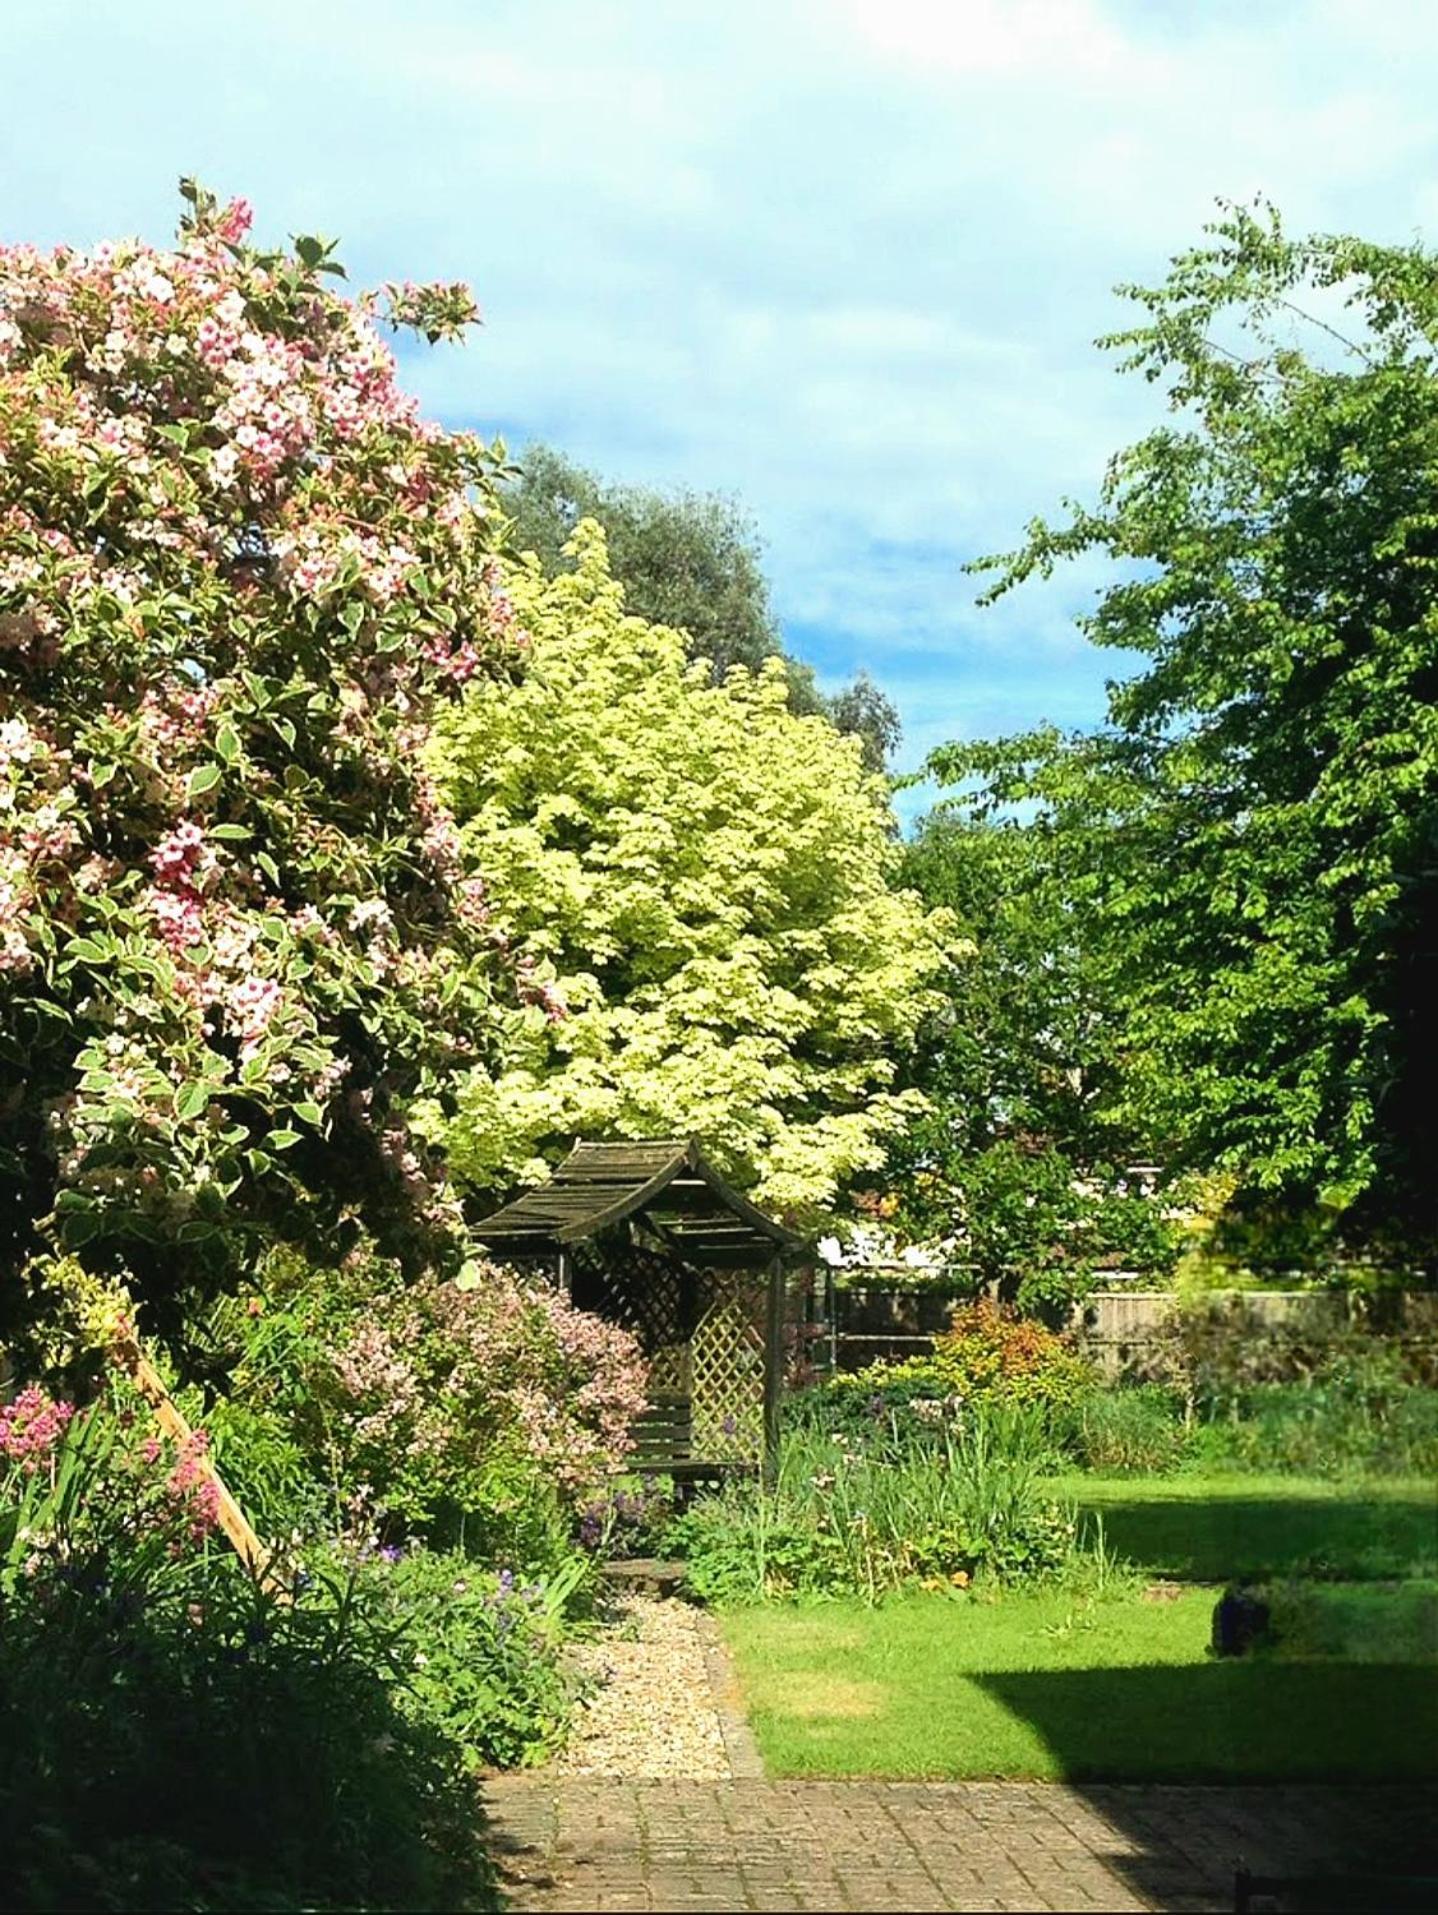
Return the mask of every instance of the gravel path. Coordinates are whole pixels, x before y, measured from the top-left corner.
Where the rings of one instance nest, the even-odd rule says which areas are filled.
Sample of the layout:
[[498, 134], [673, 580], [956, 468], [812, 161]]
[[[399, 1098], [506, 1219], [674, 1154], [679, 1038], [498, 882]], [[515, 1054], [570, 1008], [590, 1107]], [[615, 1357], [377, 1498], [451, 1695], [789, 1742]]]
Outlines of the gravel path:
[[597, 1641], [582, 1646], [576, 1654], [580, 1669], [598, 1685], [579, 1711], [571, 1744], [547, 1772], [555, 1776], [644, 1780], [720, 1781], [763, 1772], [732, 1691], [732, 1677], [714, 1624], [704, 1613], [681, 1601], [633, 1593], [616, 1599], [616, 1620]]

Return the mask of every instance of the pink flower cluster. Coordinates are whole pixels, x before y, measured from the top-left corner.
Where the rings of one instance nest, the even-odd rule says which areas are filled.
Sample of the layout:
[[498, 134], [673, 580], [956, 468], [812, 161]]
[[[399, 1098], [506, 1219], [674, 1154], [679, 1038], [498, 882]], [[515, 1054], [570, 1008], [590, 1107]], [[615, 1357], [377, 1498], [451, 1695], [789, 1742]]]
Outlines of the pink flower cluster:
[[150, 863], [159, 880], [172, 888], [186, 887], [199, 890], [204, 878], [214, 869], [215, 857], [212, 848], [207, 845], [203, 829], [191, 819], [180, 823], [151, 853]]
[[191, 819], [180, 822], [154, 849], [149, 861], [158, 881], [149, 893], [149, 902], [158, 930], [172, 952], [181, 953], [204, 935], [203, 891], [218, 862], [201, 826]]
[[570, 1014], [568, 1003], [556, 981], [539, 979], [534, 959], [527, 954], [521, 954], [515, 961], [514, 967], [518, 991], [522, 1002], [540, 1007], [550, 1022], [556, 1024], [565, 1021]]
[[18, 974], [28, 971], [34, 964], [34, 955], [22, 921], [31, 902], [28, 892], [0, 869], [0, 974], [7, 972]]
[[631, 1334], [592, 1314], [575, 1309], [559, 1292], [540, 1284], [535, 1291], [574, 1386], [573, 1408], [577, 1418], [593, 1425], [599, 1449], [622, 1456], [632, 1445], [632, 1423], [647, 1405], [647, 1373]]
[[190, 753], [202, 739], [220, 696], [213, 685], [197, 686], [173, 683], [161, 689], [150, 687], [143, 693], [138, 714], [140, 732], [146, 743], [163, 756], [178, 753]]
[[454, 1470], [477, 1466], [486, 1452], [519, 1450], [571, 1493], [585, 1492], [614, 1472], [631, 1446], [630, 1426], [645, 1404], [646, 1367], [630, 1334], [576, 1310], [549, 1286], [499, 1266], [485, 1266], [474, 1289], [430, 1281], [376, 1297], [370, 1314], [333, 1357], [332, 1379], [347, 1406], [347, 1426], [363, 1467], [384, 1497], [383, 1476], [399, 1466], [448, 1478]]
[[30, 814], [19, 833], [19, 845], [32, 863], [47, 862], [66, 858], [80, 843], [80, 835], [74, 818], [61, 811], [59, 806], [52, 802], [43, 804]]
[[196, 1430], [182, 1442], [166, 1483], [167, 1491], [177, 1513], [186, 1525], [192, 1540], [201, 1541], [218, 1523], [220, 1502], [219, 1487], [209, 1460], [209, 1441], [206, 1431]]
[[334, 1371], [341, 1388], [353, 1404], [366, 1406], [353, 1423], [353, 1438], [361, 1443], [386, 1443], [420, 1407], [420, 1382], [407, 1356], [397, 1348], [389, 1330], [376, 1322], [362, 1325], [334, 1357]]
[[225, 1001], [238, 1042], [241, 1061], [246, 1061], [255, 1055], [283, 1000], [282, 988], [274, 978], [251, 976], [241, 980], [226, 994]]
[[230, 245], [237, 245], [245, 239], [252, 225], [253, 213], [249, 202], [240, 196], [228, 203], [219, 215], [213, 229], [221, 240]]
[[34, 1474], [55, 1449], [74, 1413], [72, 1405], [51, 1398], [36, 1385], [22, 1389], [8, 1404], [0, 1405], [0, 1457], [19, 1464], [26, 1473]]

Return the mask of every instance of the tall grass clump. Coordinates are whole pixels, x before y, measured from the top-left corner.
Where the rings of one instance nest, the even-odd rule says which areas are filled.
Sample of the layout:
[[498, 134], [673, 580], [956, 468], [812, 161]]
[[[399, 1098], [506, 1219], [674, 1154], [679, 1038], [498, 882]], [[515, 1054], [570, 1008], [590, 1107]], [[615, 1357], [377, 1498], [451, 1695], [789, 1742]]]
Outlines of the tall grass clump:
[[1010, 1582], [1059, 1574], [1079, 1555], [1075, 1514], [1045, 1486], [1053, 1458], [1042, 1415], [1021, 1407], [993, 1407], [957, 1416], [936, 1405], [922, 1437], [861, 1445], [842, 1431], [795, 1430], [785, 1439], [772, 1485], [735, 1485], [697, 1504], [674, 1522], [668, 1541], [687, 1559], [690, 1586], [705, 1601], [737, 1602], [822, 1594], [855, 1594], [870, 1602], [909, 1584], [965, 1588], [976, 1582]]

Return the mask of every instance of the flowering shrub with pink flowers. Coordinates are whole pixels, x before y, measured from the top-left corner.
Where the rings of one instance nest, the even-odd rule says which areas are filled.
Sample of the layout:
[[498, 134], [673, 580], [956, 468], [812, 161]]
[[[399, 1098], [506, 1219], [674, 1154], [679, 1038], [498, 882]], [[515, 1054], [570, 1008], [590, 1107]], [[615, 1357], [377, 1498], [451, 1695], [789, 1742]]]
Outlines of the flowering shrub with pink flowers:
[[239, 1349], [226, 1400], [215, 1408], [221, 1461], [231, 1488], [274, 1529], [304, 1518], [302, 1508], [266, 1507], [272, 1457], [280, 1444], [297, 1444], [312, 1471], [348, 1508], [348, 1521], [380, 1543], [411, 1533], [464, 1543], [490, 1562], [539, 1567], [566, 1553], [579, 1506], [620, 1469], [631, 1447], [630, 1424], [645, 1404], [646, 1368], [630, 1334], [577, 1309], [545, 1282], [497, 1265], [476, 1265], [460, 1283], [428, 1278], [405, 1284], [399, 1265], [364, 1246], [332, 1268], [316, 1268], [289, 1250], [271, 1253], [261, 1295], [225, 1306], [223, 1320]]
[[208, 1437], [200, 1430], [180, 1445], [152, 1433], [143, 1406], [102, 1401], [80, 1410], [32, 1384], [0, 1406], [0, 1628], [20, 1589], [42, 1592], [52, 1586], [72, 1593], [103, 1587], [109, 1592], [146, 1586], [152, 1596], [172, 1565], [208, 1541], [218, 1522], [218, 1489], [208, 1462]]
[[541, 998], [543, 984], [505, 963], [480, 881], [421, 759], [434, 710], [472, 677], [507, 672], [523, 647], [495, 560], [497, 449], [425, 422], [401, 386], [381, 325], [450, 340], [477, 317], [464, 287], [395, 286], [350, 299], [328, 243], [303, 237], [283, 252], [251, 243], [249, 209], [185, 182], [186, 211], [173, 248], [123, 241], [83, 250], [0, 247], [0, 1207], [5, 1219], [1, 1292], [12, 1310], [36, 1289], [8, 1279], [63, 1252], [124, 1280], [156, 1329], [176, 1321], [180, 1295], [226, 1286], [277, 1236], [317, 1243], [350, 1211], [418, 1265], [463, 1262], [454, 1200], [409, 1137], [407, 1105], [482, 1047], [492, 990]]

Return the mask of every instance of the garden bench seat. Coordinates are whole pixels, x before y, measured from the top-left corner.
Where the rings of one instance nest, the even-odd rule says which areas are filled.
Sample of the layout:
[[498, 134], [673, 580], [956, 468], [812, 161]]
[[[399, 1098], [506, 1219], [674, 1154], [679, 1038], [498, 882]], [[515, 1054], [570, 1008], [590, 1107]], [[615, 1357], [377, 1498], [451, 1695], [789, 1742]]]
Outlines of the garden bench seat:
[[635, 1446], [628, 1466], [638, 1475], [671, 1478], [681, 1501], [702, 1487], [717, 1487], [727, 1480], [757, 1475], [757, 1462], [697, 1459], [692, 1452], [692, 1401], [687, 1395], [667, 1393], [653, 1397], [646, 1409], [635, 1419], [632, 1429]]

